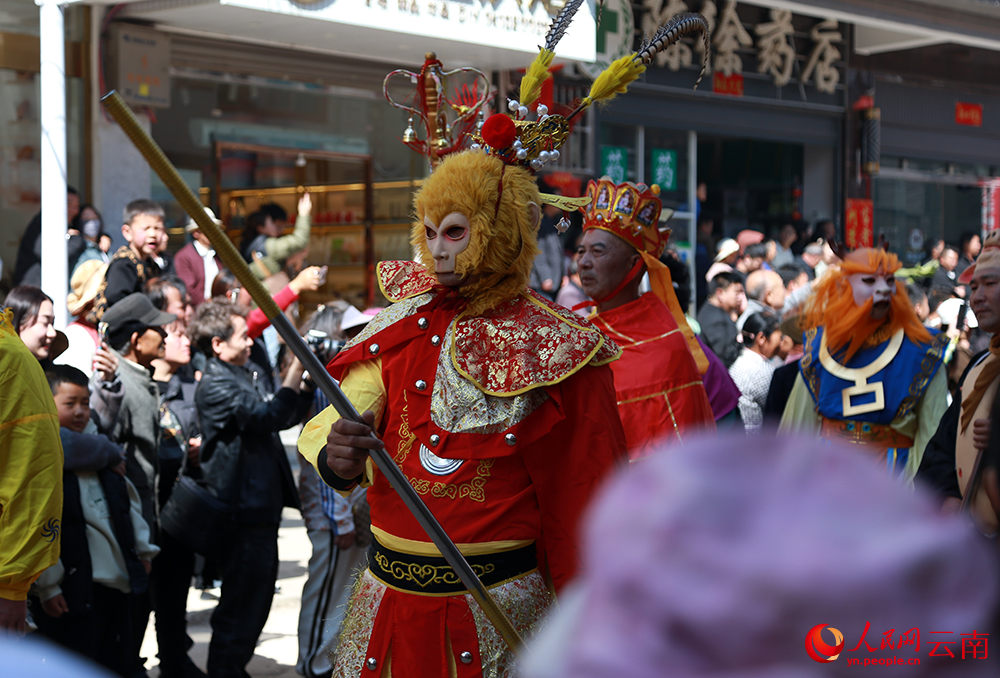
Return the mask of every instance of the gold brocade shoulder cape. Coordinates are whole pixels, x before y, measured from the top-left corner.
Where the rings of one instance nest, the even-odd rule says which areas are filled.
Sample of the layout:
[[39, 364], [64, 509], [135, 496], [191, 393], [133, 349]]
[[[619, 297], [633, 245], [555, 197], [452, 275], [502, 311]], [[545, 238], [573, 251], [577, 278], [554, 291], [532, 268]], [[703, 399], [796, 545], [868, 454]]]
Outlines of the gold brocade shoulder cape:
[[[613, 341], [585, 319], [525, 289], [520, 295], [478, 316], [470, 316], [460, 309], [453, 324], [450, 345], [441, 347], [449, 352], [454, 368], [486, 395], [514, 396], [536, 388], [559, 383], [587, 365], [598, 366], [607, 364], [619, 357], [622, 351]], [[417, 313], [434, 298], [436, 279], [422, 264], [406, 261], [388, 261], [377, 264], [377, 277], [382, 293], [394, 304], [375, 317], [357, 337], [345, 348], [346, 352], [404, 318]]]

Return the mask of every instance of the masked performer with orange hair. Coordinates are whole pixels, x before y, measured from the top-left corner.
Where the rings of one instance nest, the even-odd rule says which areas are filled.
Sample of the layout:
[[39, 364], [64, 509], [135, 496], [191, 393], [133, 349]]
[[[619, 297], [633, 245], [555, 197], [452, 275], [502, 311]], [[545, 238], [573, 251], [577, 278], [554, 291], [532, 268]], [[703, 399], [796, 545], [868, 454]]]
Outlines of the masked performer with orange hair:
[[[708, 369], [708, 359], [688, 325], [674, 291], [669, 270], [659, 259], [669, 234], [659, 230], [661, 207], [658, 187], [632, 183], [616, 184], [606, 177], [588, 184], [582, 239], [578, 255], [581, 282], [586, 293], [594, 299], [598, 312], [589, 319], [623, 348], [622, 358], [612, 363], [619, 410], [626, 433], [629, 457], [633, 461], [646, 456], [665, 442], [680, 441], [691, 432], [715, 429], [715, 421], [702, 376]], [[644, 271], [650, 275], [651, 291], [640, 296], [639, 287]]]
[[887, 467], [889, 472], [912, 483], [927, 443], [934, 433], [947, 406], [947, 380], [941, 367], [948, 338], [921, 325], [902, 284], [894, 278], [900, 264], [896, 256], [880, 248], [865, 248], [847, 254], [839, 267], [831, 270], [819, 280], [803, 314], [805, 348], [797, 380], [781, 421], [781, 429], [814, 430], [821, 438], [857, 444]]

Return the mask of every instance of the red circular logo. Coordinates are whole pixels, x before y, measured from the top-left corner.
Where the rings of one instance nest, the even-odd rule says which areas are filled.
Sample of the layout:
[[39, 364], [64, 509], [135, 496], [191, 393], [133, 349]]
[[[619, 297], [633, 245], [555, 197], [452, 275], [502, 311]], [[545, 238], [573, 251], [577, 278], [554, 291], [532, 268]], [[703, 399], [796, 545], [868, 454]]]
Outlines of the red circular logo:
[[[816, 662], [827, 663], [836, 660], [843, 649], [844, 645], [844, 638], [842, 633], [838, 630], [825, 624], [819, 624], [811, 629], [807, 634], [805, 640], [805, 648], [810, 657]], [[822, 639], [821, 633], [825, 626], [833, 635], [835, 640], [835, 645], [829, 645]]]

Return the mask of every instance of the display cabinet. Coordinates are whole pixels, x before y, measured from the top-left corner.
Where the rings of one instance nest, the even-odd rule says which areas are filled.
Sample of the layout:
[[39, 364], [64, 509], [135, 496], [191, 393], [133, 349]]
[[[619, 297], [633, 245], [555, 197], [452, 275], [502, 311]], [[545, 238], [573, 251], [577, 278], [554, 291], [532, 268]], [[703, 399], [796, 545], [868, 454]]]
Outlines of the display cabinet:
[[374, 182], [371, 156], [277, 148], [222, 142], [216, 142], [216, 189], [218, 212], [231, 239], [239, 245], [247, 216], [267, 204], [279, 204], [289, 215], [289, 232], [295, 221], [298, 201], [306, 190], [311, 194], [313, 224], [307, 264], [328, 267], [327, 283], [317, 292], [304, 294], [301, 300], [304, 310], [334, 299], [344, 299], [360, 308], [386, 304], [374, 276], [375, 263], [383, 260], [412, 258], [409, 241], [412, 195], [423, 179]]

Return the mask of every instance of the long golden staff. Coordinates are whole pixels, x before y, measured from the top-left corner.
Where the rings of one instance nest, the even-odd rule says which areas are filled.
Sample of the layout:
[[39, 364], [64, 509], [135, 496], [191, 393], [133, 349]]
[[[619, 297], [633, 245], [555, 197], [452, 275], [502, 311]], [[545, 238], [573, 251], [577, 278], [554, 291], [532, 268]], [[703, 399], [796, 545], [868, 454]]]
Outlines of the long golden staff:
[[[131, 111], [117, 92], [113, 91], [101, 98], [105, 107], [187, 213], [210, 240], [223, 262], [236, 276], [282, 337], [291, 351], [301, 362], [341, 417], [363, 423], [359, 413], [293, 327], [261, 283], [253, 274], [231, 241], [207, 215], [203, 206], [154, 141], [142, 128]], [[371, 451], [372, 459], [386, 478], [487, 616], [511, 650], [518, 650], [523, 642], [511, 623], [474, 572], [457, 547], [383, 448]]]

